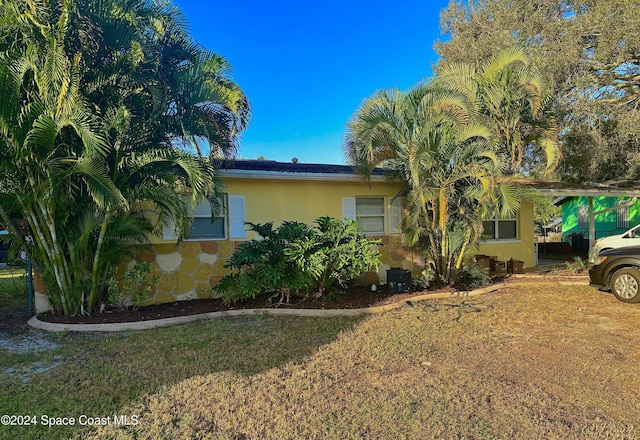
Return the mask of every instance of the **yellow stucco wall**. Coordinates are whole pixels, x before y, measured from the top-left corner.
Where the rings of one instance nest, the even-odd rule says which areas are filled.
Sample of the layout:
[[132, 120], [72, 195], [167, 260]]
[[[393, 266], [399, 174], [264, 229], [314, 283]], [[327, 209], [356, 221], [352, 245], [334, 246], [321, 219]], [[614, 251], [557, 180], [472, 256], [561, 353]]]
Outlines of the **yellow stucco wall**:
[[[225, 192], [230, 195], [240, 195], [245, 197], [246, 221], [254, 223], [273, 222], [276, 227], [284, 220], [293, 220], [311, 224], [317, 217], [325, 215], [337, 218], [343, 218], [342, 198], [349, 197], [385, 196], [386, 226], [386, 235], [371, 238], [381, 239], [383, 243], [379, 248], [383, 264], [378, 272], [380, 277], [384, 277], [389, 267], [404, 267], [418, 274], [424, 267], [424, 261], [407, 248], [400, 234], [390, 234], [388, 204], [401, 188], [399, 184], [384, 182], [365, 183], [361, 181], [297, 180], [262, 178], [224, 178]], [[154, 254], [144, 256], [152, 265], [152, 273], [160, 277], [160, 281], [153, 289], [151, 302], [160, 302], [211, 297], [211, 288], [228, 272], [224, 265], [236, 246], [243, 241], [256, 238], [256, 234], [248, 232], [245, 239], [226, 239], [199, 241], [159, 241], [154, 244]], [[526, 267], [534, 266], [533, 206], [526, 202], [518, 215], [518, 239], [506, 241], [489, 241], [481, 243], [475, 253], [496, 256], [503, 261], [512, 258], [523, 261]]]
[[[404, 267], [418, 273], [423, 267], [422, 259], [414, 257], [404, 244], [400, 233], [391, 233], [389, 203], [401, 189], [401, 185], [382, 181], [368, 184], [356, 179], [352, 181], [299, 180], [260, 178], [224, 178], [225, 192], [230, 196], [245, 196], [245, 221], [253, 223], [273, 222], [275, 227], [287, 220], [312, 224], [315, 219], [321, 216], [343, 218], [343, 197], [385, 197], [385, 235], [369, 237], [383, 241], [379, 249], [382, 263], [377, 276], [374, 272], [369, 278], [384, 282], [386, 270], [392, 267]], [[258, 234], [248, 231], [246, 238], [189, 241], [162, 240], [157, 238], [153, 241], [154, 252], [139, 257], [151, 263], [152, 275], [159, 276], [159, 282], [153, 287], [148, 304], [211, 297], [211, 286], [217, 284], [223, 276], [229, 272], [224, 265], [236, 246], [243, 241], [256, 238]]]
[[[246, 222], [265, 223], [271, 221], [277, 226], [284, 220], [293, 220], [311, 224], [315, 218], [325, 215], [342, 219], [342, 198], [347, 197], [385, 196], [386, 234], [370, 238], [381, 239], [384, 245], [379, 247], [383, 264], [377, 274], [384, 277], [389, 267], [404, 267], [417, 273], [424, 268], [424, 262], [406, 247], [400, 234], [390, 234], [388, 204], [401, 188], [401, 184], [391, 184], [387, 182], [373, 182], [368, 184], [358, 180], [348, 181], [264, 179], [225, 178], [225, 192], [230, 195], [241, 195], [245, 197]], [[246, 239], [231, 239], [175, 242], [153, 239], [153, 252], [140, 254], [138, 258], [151, 263], [151, 274], [159, 277], [159, 282], [152, 289], [148, 304], [211, 297], [211, 289], [228, 271], [223, 266], [238, 244], [256, 236], [248, 232]], [[533, 205], [525, 202], [518, 216], [518, 240], [482, 242], [475, 253], [496, 256], [503, 260], [513, 258], [523, 261], [526, 268], [534, 265]], [[125, 271], [125, 262], [119, 269]]]
[[[246, 220], [253, 223], [265, 223], [271, 221], [276, 225], [286, 220], [291, 220], [311, 224], [317, 217], [326, 216], [337, 218], [342, 218], [342, 201], [343, 197], [385, 196], [387, 206], [390, 199], [394, 197], [402, 187], [398, 184], [393, 185], [387, 182], [374, 182], [367, 184], [357, 180], [348, 182], [291, 180], [225, 178], [226, 192], [230, 195], [245, 195]], [[389, 217], [387, 216], [386, 232], [389, 232]], [[247, 239], [255, 239], [256, 235], [248, 234]]]
[[525, 202], [522, 205], [517, 218], [518, 222], [517, 228], [518, 232], [518, 236], [517, 240], [493, 240], [481, 242], [476, 253], [492, 256], [496, 256], [503, 261], [513, 258], [517, 260], [524, 261], [524, 267], [531, 267], [535, 266], [534, 236], [534, 212], [532, 203]]

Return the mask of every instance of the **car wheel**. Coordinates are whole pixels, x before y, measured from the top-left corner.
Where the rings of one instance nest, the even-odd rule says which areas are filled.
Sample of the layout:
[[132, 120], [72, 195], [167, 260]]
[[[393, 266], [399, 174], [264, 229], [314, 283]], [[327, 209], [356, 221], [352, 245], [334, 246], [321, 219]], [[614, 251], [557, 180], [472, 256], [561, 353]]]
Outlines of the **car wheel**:
[[636, 303], [640, 302], [640, 271], [636, 268], [627, 267], [617, 271], [613, 276], [611, 280], [611, 289], [616, 298], [627, 303]]

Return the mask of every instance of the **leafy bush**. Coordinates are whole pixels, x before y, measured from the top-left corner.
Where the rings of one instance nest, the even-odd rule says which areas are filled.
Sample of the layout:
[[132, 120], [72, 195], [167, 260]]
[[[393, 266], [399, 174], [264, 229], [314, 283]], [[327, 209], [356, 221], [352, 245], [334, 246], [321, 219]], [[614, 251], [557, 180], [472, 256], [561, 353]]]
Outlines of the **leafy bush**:
[[428, 267], [419, 274], [412, 278], [412, 287], [413, 291], [421, 291], [427, 289], [435, 279], [435, 271], [430, 267]]
[[480, 286], [487, 285], [491, 283], [491, 277], [489, 276], [488, 269], [482, 268], [475, 262], [470, 264], [463, 264], [457, 280], [457, 284], [470, 287], [475, 286]]
[[251, 230], [259, 234], [261, 239], [253, 240], [240, 244], [224, 266], [237, 272], [225, 276], [218, 285], [213, 288], [214, 292], [222, 294], [226, 303], [232, 303], [262, 295], [276, 296], [280, 294], [282, 299], [287, 298], [292, 294], [308, 291], [313, 281], [311, 274], [298, 270], [297, 264], [284, 252], [292, 243], [313, 240], [315, 233], [310, 226], [299, 222], [291, 221], [286, 221], [277, 229], [273, 229], [273, 223], [259, 224], [247, 223]]
[[151, 286], [159, 281], [159, 276], [149, 277], [151, 265], [147, 262], [143, 261], [136, 261], [134, 265], [128, 268], [122, 276], [122, 289], [119, 285], [115, 276], [109, 279], [107, 286], [107, 305], [116, 307], [121, 310], [125, 310], [132, 306], [135, 311], [140, 304], [146, 301], [151, 291]]
[[573, 274], [577, 274], [582, 272], [587, 268], [588, 262], [589, 261], [583, 260], [581, 257], [578, 256], [574, 257], [574, 262], [567, 262], [565, 263], [568, 270]]
[[251, 229], [259, 234], [262, 239], [241, 243], [224, 267], [237, 271], [226, 276], [213, 289], [216, 293], [221, 294], [227, 304], [264, 295], [274, 297], [280, 294], [280, 301], [289, 300], [291, 295], [305, 295], [315, 290], [319, 295], [330, 293], [338, 286], [343, 286], [369, 268], [380, 265], [379, 254], [375, 248], [379, 242], [369, 240], [357, 229], [357, 223], [350, 221], [344, 223], [338, 219], [327, 217], [321, 217], [315, 220], [316, 228], [299, 222], [289, 221], [283, 222], [279, 229], [274, 229], [272, 223], [260, 224], [247, 223]]
[[354, 279], [363, 272], [373, 267], [377, 268], [380, 264], [379, 253], [375, 247], [382, 242], [367, 239], [358, 228], [357, 222], [349, 220], [342, 221], [332, 217], [324, 216], [316, 219], [317, 229], [320, 233], [315, 235], [312, 240], [303, 240], [292, 243], [285, 253], [290, 256], [302, 271], [311, 273], [314, 280], [314, 287], [320, 296], [326, 292], [330, 293], [339, 286], [345, 288], [345, 283]]

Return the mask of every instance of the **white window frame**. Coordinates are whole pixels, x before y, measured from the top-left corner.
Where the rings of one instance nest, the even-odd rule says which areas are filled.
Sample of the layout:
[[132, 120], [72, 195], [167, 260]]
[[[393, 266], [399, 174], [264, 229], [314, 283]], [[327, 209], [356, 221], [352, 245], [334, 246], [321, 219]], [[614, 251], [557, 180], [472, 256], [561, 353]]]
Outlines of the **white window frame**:
[[[625, 231], [629, 228], [630, 206], [626, 205], [627, 206], [621, 206], [616, 209], [616, 229], [624, 229]], [[619, 201], [615, 204], [622, 205], [628, 203], [627, 201]]]
[[[224, 217], [224, 237], [214, 238], [184, 238], [185, 241], [218, 241], [232, 239], [245, 239], [247, 235], [245, 223], [246, 219], [246, 204], [244, 195], [238, 195], [226, 194], [222, 200], [222, 214], [216, 217]], [[178, 239], [173, 222], [169, 220], [169, 224], [163, 227], [162, 240], [174, 242]], [[210, 217], [210, 215], [201, 215], [197, 217]]]
[[[363, 231], [363, 234], [376, 236], [377, 235], [386, 235], [387, 221], [386, 197], [382, 196], [355, 196], [355, 220], [358, 221], [358, 218], [365, 218], [382, 217], [383, 231]], [[365, 199], [374, 199], [381, 200], [382, 204], [382, 214], [375, 214], [357, 215], [357, 208], [358, 200], [362, 200]]]
[[200, 237], [192, 238], [185, 236], [184, 241], [196, 241], [194, 242], [206, 241], [226, 240], [229, 234], [228, 207], [227, 196], [223, 196], [219, 199], [220, 207], [219, 206], [220, 211], [217, 216], [212, 213], [208, 215], [204, 214], [196, 214], [198, 207], [205, 205], [207, 210], [211, 210], [210, 202], [206, 200], [201, 203], [194, 211], [193, 216], [194, 220], [197, 218], [206, 218], [210, 219], [215, 218], [223, 218], [223, 235], [219, 237]]
[[[519, 234], [519, 222], [517, 214], [515, 217], [503, 218], [496, 214], [492, 218], [484, 219], [482, 223], [489, 222], [494, 222], [494, 234], [493, 238], [484, 237], [483, 236], [481, 240], [485, 242], [497, 242], [520, 241]], [[500, 222], [515, 222], [515, 237], [503, 238], [499, 238], [499, 228]]]

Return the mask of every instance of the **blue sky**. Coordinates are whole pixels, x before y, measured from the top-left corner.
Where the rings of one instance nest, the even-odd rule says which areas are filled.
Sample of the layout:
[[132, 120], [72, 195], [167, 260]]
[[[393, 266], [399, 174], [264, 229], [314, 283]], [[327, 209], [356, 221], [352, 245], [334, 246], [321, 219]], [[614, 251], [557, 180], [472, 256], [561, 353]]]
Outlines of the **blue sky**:
[[249, 127], [242, 135], [239, 157], [248, 159], [263, 156], [267, 159], [289, 161], [294, 157], [305, 163], [345, 163], [341, 147], [346, 123], [364, 99], [378, 89], [395, 88], [406, 90], [421, 79], [432, 75], [431, 67], [437, 60], [433, 44], [439, 37], [439, 12], [448, 5], [448, 0], [409, 0], [391, 1], [329, 0], [322, 2], [290, 1], [229, 1], [175, 0], [188, 19], [193, 37], [205, 47], [224, 56], [233, 66], [235, 80], [247, 95], [251, 103], [253, 114]]

